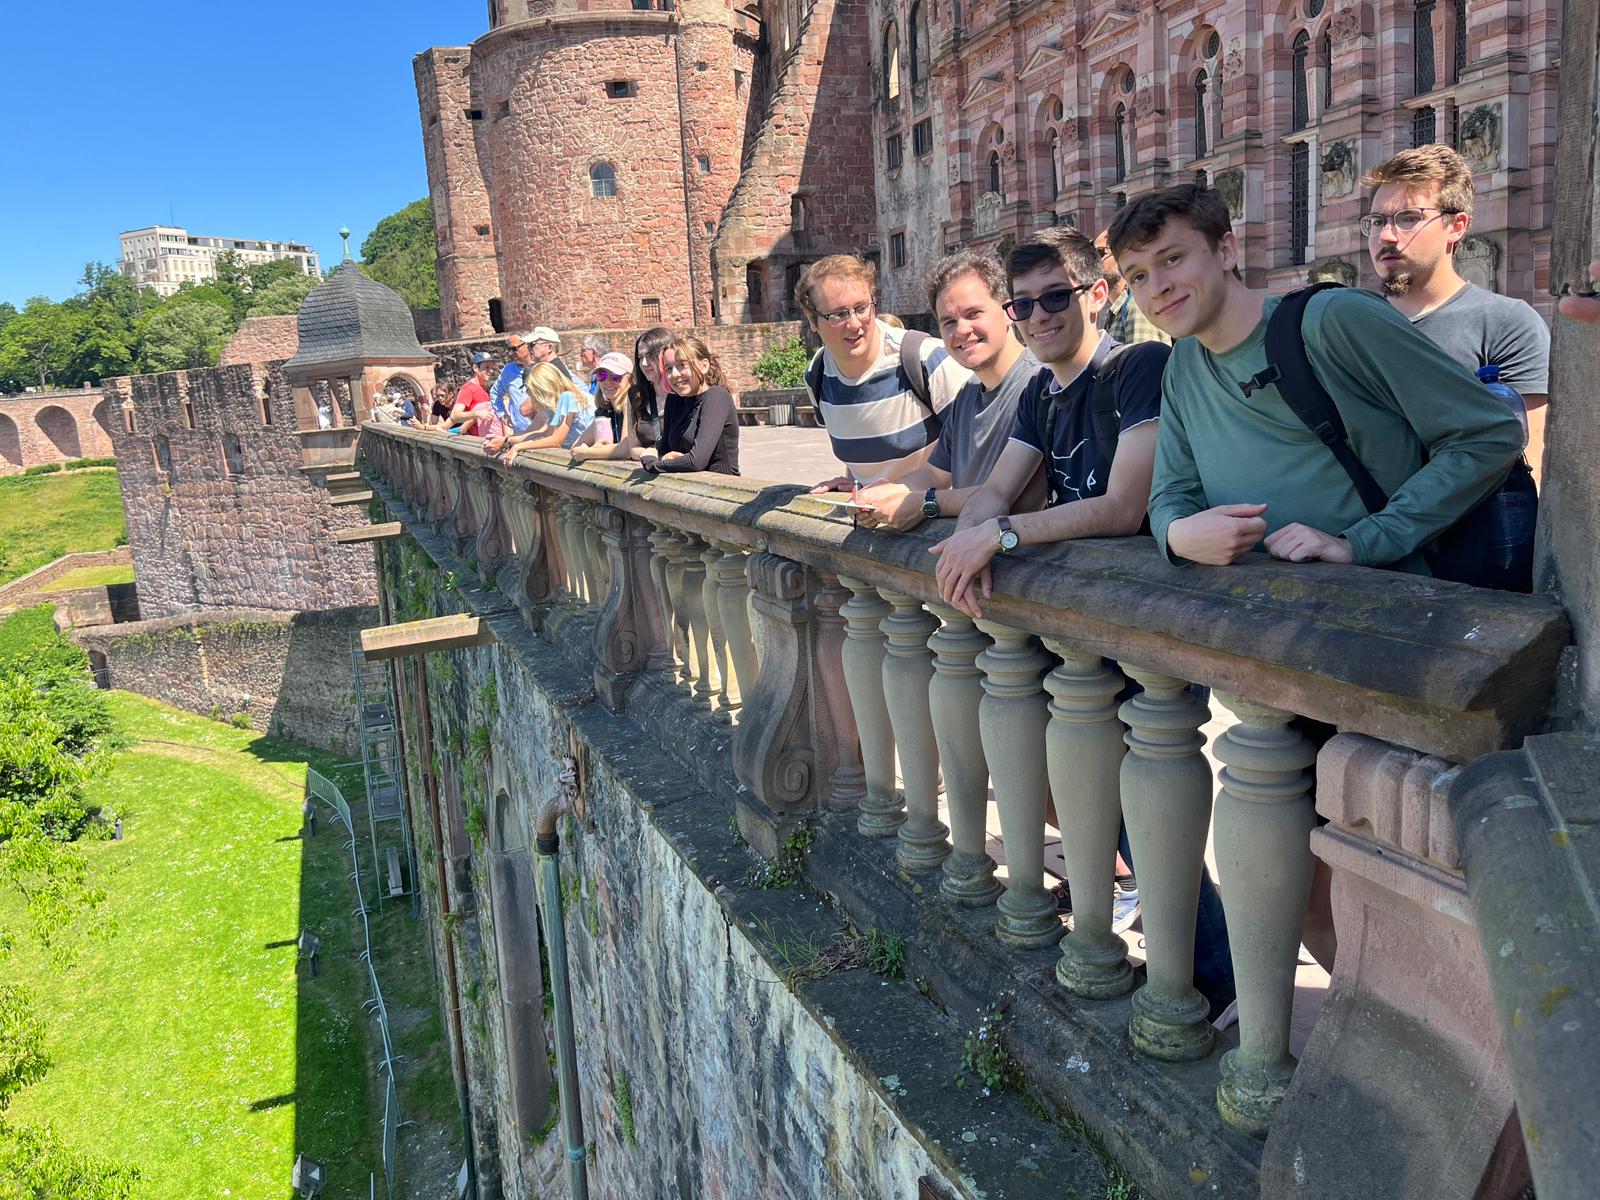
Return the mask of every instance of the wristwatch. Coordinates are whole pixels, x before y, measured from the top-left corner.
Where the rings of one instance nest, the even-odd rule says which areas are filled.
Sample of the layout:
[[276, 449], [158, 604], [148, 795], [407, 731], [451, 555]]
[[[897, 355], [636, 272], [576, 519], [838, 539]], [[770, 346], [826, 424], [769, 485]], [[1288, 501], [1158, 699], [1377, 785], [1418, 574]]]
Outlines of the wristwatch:
[[929, 486], [921, 503], [921, 511], [924, 518], [935, 519], [941, 516], [941, 509], [936, 496], [936, 488]]
[[1013, 528], [1008, 516], [1001, 515], [995, 519], [1000, 532], [998, 542], [998, 547], [1001, 553], [1010, 553], [1018, 547], [1020, 541], [1018, 533]]

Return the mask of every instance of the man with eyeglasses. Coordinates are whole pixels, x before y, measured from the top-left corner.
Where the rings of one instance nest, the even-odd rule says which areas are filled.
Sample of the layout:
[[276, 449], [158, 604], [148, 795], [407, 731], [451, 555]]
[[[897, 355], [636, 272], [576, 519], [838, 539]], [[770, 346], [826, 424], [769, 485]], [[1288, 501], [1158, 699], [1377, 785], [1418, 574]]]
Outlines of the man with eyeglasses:
[[[981, 601], [990, 594], [990, 563], [994, 556], [1026, 545], [1080, 538], [1137, 534], [1145, 518], [1160, 412], [1162, 374], [1171, 349], [1158, 341], [1122, 348], [1096, 325], [1108, 293], [1099, 251], [1088, 237], [1068, 227], [1041, 230], [1014, 247], [1005, 263], [1011, 297], [1005, 307], [1030, 351], [1045, 366], [1019, 399], [1015, 424], [1006, 445], [983, 487], [965, 502], [954, 535], [930, 549], [940, 556], [936, 574], [942, 599], [975, 617], [981, 616]], [[1013, 515], [1013, 507], [1042, 460], [1046, 463], [1047, 509]]]
[[1461, 155], [1448, 146], [1429, 145], [1403, 151], [1366, 173], [1362, 184], [1374, 192], [1360, 227], [1385, 298], [1419, 330], [1470, 371], [1492, 364], [1500, 367], [1500, 380], [1521, 394], [1527, 410], [1530, 462], [1537, 472], [1542, 458], [1550, 340], [1549, 328], [1534, 308], [1523, 300], [1497, 294], [1464, 279], [1455, 268], [1455, 259], [1472, 220], [1474, 187], [1470, 168]]
[[897, 480], [916, 470], [927, 460], [940, 431], [939, 415], [971, 377], [936, 338], [888, 325], [878, 317], [875, 303], [876, 267], [855, 255], [830, 255], [808, 266], [795, 286], [794, 297], [822, 344], [806, 370], [805, 385], [820, 422], [827, 428], [834, 452], [848, 472], [818, 484], [812, 494], [852, 489], [857, 485]]

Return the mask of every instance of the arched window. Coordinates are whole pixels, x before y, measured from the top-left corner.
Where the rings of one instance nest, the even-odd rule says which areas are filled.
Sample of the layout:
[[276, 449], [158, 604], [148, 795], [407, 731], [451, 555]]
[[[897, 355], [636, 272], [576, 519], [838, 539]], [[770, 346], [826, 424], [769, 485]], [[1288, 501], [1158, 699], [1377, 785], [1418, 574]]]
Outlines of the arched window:
[[615, 172], [611, 164], [602, 162], [592, 166], [589, 173], [592, 196], [596, 198], [611, 198], [616, 196], [617, 192]]
[[988, 191], [1003, 195], [1001, 172], [1001, 163], [998, 151], [991, 151], [989, 159], [989, 180]]
[[1309, 122], [1308, 81], [1309, 34], [1303, 28], [1293, 40], [1291, 70], [1291, 130], [1299, 130], [1306, 128]]
[[883, 96], [886, 101], [892, 101], [898, 98], [900, 91], [900, 59], [897, 26], [892, 22], [886, 27], [883, 38], [882, 64], [883, 70]]
[[1211, 120], [1211, 146], [1214, 153], [1220, 144], [1223, 134], [1223, 93], [1220, 63], [1213, 67], [1210, 78]]
[[1129, 124], [1127, 106], [1119, 102], [1114, 109], [1113, 120], [1113, 131], [1115, 146], [1115, 158], [1114, 181], [1120, 182], [1126, 179], [1128, 163], [1126, 140]]
[[1321, 112], [1325, 112], [1333, 104], [1333, 56], [1331, 31], [1325, 28], [1319, 43], [1319, 65], [1321, 77]]
[[1435, 0], [1418, 0], [1414, 12], [1414, 94], [1421, 95], [1433, 90], [1436, 82], [1434, 59], [1434, 40], [1432, 20], [1435, 8]]
[[1207, 103], [1208, 81], [1206, 72], [1202, 69], [1196, 73], [1193, 80], [1194, 98], [1194, 157], [1205, 158], [1208, 152], [1208, 112]]
[[910, 78], [913, 85], [919, 84], [926, 79], [929, 63], [928, 34], [925, 5], [920, 0], [912, 4], [908, 18], [910, 66]]

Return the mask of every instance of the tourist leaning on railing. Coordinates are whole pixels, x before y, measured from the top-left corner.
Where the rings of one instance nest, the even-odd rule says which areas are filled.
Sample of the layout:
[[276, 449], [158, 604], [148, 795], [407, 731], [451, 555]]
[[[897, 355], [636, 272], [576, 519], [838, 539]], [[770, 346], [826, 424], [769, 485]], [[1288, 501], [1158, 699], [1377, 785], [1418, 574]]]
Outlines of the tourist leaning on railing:
[[667, 401], [664, 435], [656, 448], [660, 454], [641, 457], [641, 464], [649, 471], [704, 471], [738, 475], [739, 422], [733, 394], [723, 385], [724, 376], [716, 358], [703, 340], [693, 334], [679, 333], [661, 355], [661, 371], [671, 391]]
[[525, 416], [541, 407], [551, 412], [550, 423], [546, 428], [507, 437], [502, 435], [487, 437], [484, 443], [485, 452], [503, 455], [509, 464], [521, 450], [573, 447], [594, 418], [593, 400], [585, 392], [581, 394], [573, 391], [565, 375], [552, 363], [538, 363], [525, 372], [528, 394], [522, 405]]
[[637, 338], [633, 363], [619, 352], [609, 352], [597, 363], [594, 374], [599, 382], [600, 394], [621, 417], [621, 428], [614, 431], [617, 440], [609, 445], [592, 444], [575, 446], [572, 453], [574, 462], [601, 459], [639, 459], [643, 453], [653, 452], [660, 435], [661, 392], [659, 369], [660, 356], [674, 338], [673, 332], [663, 327], [654, 327]]

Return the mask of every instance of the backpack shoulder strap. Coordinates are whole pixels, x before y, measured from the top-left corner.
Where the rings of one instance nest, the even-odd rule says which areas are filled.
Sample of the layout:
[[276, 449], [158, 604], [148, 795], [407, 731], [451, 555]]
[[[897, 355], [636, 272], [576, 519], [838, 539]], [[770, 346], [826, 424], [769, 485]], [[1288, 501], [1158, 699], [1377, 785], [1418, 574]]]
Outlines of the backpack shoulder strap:
[[1116, 391], [1116, 377], [1119, 365], [1129, 345], [1120, 343], [1113, 346], [1097, 362], [1090, 364], [1095, 376], [1090, 397], [1090, 414], [1095, 439], [1104, 457], [1109, 461], [1114, 459], [1120, 433]]
[[804, 373], [804, 383], [811, 395], [815, 417], [819, 425], [825, 425], [825, 415], [822, 408], [821, 396], [824, 374], [823, 349], [819, 348], [814, 354]]
[[931, 409], [931, 393], [926, 365], [921, 356], [921, 348], [929, 335], [920, 331], [908, 329], [901, 334], [900, 355], [901, 366], [913, 392], [922, 403]]
[[1269, 320], [1265, 338], [1267, 369], [1240, 385], [1246, 396], [1273, 383], [1287, 407], [1317, 436], [1348, 475], [1369, 514], [1378, 512], [1388, 504], [1388, 495], [1359, 459], [1349, 443], [1347, 430], [1333, 398], [1318, 379], [1306, 352], [1302, 328], [1309, 301], [1317, 292], [1343, 285], [1324, 282], [1286, 294]]

